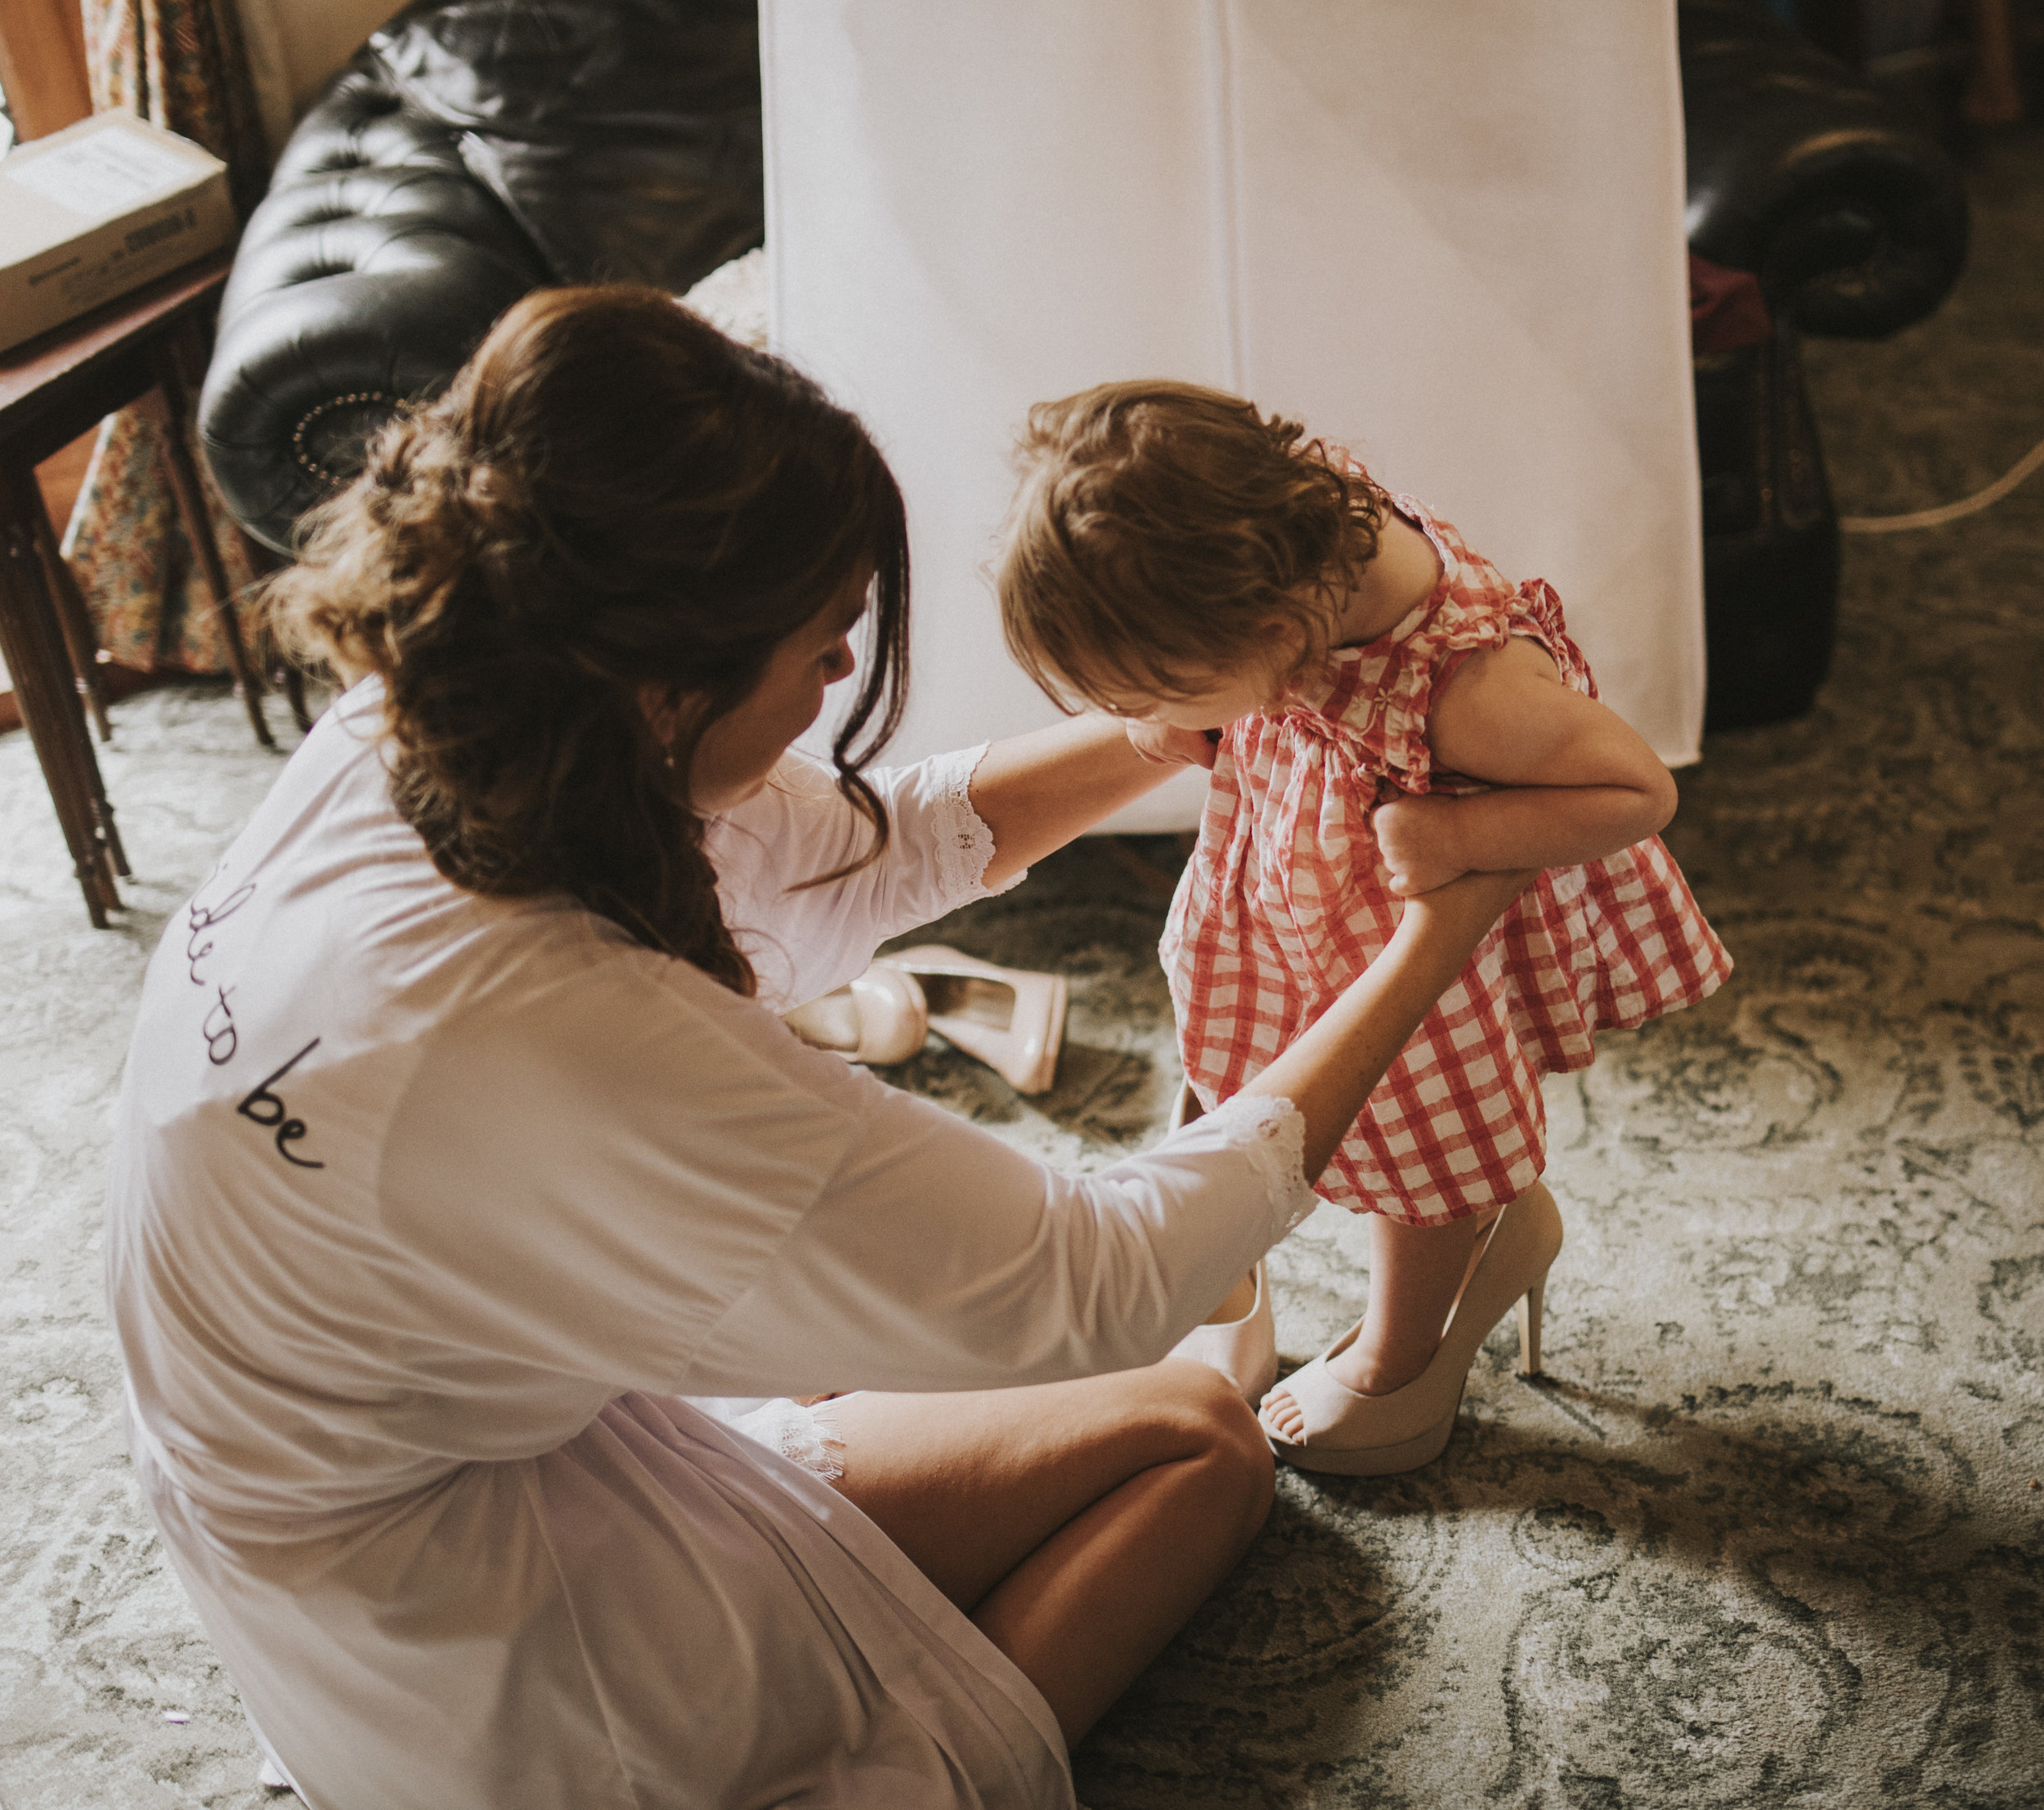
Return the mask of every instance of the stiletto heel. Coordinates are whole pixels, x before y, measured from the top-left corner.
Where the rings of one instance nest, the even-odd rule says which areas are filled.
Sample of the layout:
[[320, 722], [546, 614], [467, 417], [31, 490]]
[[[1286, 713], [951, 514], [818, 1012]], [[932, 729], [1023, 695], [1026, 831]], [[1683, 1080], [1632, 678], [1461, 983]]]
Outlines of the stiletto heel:
[[1519, 1351], [1517, 1373], [1528, 1378], [1541, 1374], [1540, 1349], [1540, 1323], [1545, 1280], [1544, 1274], [1517, 1302], [1517, 1313]]
[[1328, 1371], [1327, 1362], [1353, 1343], [1359, 1325], [1286, 1381], [1284, 1387], [1305, 1422], [1302, 1436], [1294, 1440], [1272, 1425], [1267, 1397], [1262, 1417], [1267, 1440], [1275, 1454], [1301, 1469], [1356, 1476], [1395, 1475], [1428, 1463], [1444, 1449], [1452, 1432], [1468, 1371], [1490, 1331], [1516, 1304], [1520, 1312], [1521, 1361], [1537, 1371], [1539, 1318], [1545, 1277], [1563, 1241], [1561, 1219], [1549, 1193], [1537, 1184], [1501, 1212], [1455, 1307], [1433, 1357], [1419, 1378], [1387, 1395], [1365, 1396], [1347, 1388]]

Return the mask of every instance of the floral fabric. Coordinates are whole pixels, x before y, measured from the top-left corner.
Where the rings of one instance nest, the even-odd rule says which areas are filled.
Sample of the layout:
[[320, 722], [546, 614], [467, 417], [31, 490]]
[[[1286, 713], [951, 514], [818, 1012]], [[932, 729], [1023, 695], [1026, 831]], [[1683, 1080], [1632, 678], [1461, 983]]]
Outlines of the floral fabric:
[[[131, 407], [106, 419], [64, 543], [104, 647], [118, 661], [133, 667], [213, 673], [228, 669], [225, 638], [172, 495], [159, 428], [146, 413]], [[227, 164], [231, 190], [243, 217], [260, 197], [267, 179], [268, 159], [232, 0], [82, 0], [88, 68], [94, 109], [122, 108], [197, 142]], [[204, 479], [212, 527], [231, 589], [244, 600], [258, 573], [245, 540], [212, 485], [195, 440], [192, 454]], [[253, 607], [241, 603], [244, 642], [253, 653], [259, 643]]]

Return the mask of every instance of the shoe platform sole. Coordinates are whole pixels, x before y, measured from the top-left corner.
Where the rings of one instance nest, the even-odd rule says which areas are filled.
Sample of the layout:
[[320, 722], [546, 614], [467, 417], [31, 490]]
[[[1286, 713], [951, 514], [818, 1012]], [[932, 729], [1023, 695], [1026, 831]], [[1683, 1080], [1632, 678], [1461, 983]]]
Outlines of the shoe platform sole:
[[1408, 1440], [1385, 1445], [1346, 1448], [1329, 1445], [1298, 1445], [1266, 1430], [1266, 1440], [1275, 1458], [1295, 1468], [1326, 1474], [1359, 1476], [1397, 1475], [1419, 1468], [1439, 1458], [1450, 1439], [1459, 1414], [1461, 1397], [1459, 1394], [1455, 1409], [1441, 1420]]

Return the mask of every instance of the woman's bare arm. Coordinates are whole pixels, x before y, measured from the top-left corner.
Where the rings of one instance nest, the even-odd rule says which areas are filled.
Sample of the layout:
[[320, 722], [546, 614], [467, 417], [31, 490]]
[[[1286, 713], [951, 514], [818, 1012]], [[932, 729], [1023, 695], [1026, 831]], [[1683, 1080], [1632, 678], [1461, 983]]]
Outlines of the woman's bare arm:
[[1118, 809], [1150, 791], [1176, 770], [1175, 765], [1146, 758], [1133, 746], [1120, 718], [1089, 715], [992, 744], [972, 778], [970, 794], [973, 808], [993, 832], [996, 851], [983, 879], [993, 888], [1080, 835]]
[[1405, 903], [1397, 930], [1384, 950], [1315, 1024], [1244, 1089], [1290, 1099], [1306, 1120], [1305, 1174], [1310, 1181], [1322, 1173], [1376, 1086], [1444, 991], [1452, 984], [1499, 915], [1535, 876], [1533, 871], [1474, 873]]

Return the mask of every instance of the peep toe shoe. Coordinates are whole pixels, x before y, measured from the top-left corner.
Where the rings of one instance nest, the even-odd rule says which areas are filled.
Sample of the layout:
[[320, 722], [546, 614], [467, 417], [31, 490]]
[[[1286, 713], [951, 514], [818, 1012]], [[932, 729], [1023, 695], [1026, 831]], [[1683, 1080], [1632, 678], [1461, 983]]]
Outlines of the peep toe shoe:
[[1518, 1315], [1520, 1375], [1540, 1373], [1540, 1321], [1546, 1275], [1563, 1242], [1561, 1218], [1549, 1193], [1538, 1185], [1501, 1212], [1447, 1322], [1440, 1346], [1422, 1375], [1396, 1391], [1381, 1396], [1360, 1396], [1329, 1374], [1326, 1361], [1347, 1348], [1360, 1329], [1357, 1326], [1286, 1381], [1285, 1387], [1305, 1420], [1301, 1437], [1289, 1439], [1272, 1424], [1267, 1400], [1262, 1417], [1269, 1443], [1275, 1455], [1298, 1468], [1348, 1476], [1392, 1476], [1430, 1463], [1444, 1450], [1454, 1427], [1468, 1370], [1489, 1332], [1516, 1303]]
[[942, 945], [925, 945], [885, 955], [876, 963], [908, 974], [920, 985], [929, 1006], [928, 1025], [958, 1047], [999, 1073], [1021, 1094], [1047, 1091], [1052, 1084], [1064, 1030], [1068, 986], [1063, 976], [1004, 968]]

